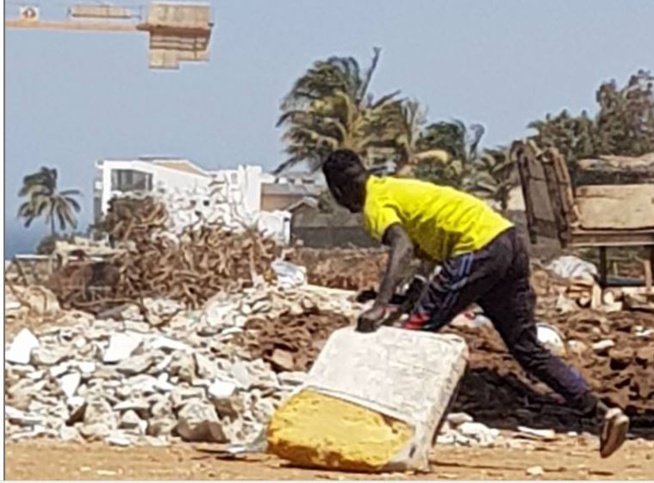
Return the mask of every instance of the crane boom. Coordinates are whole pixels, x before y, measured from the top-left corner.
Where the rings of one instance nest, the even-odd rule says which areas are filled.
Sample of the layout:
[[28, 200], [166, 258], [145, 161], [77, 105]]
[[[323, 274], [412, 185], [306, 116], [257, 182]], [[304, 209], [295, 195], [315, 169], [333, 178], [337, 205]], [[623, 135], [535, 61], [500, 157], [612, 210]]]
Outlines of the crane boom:
[[[144, 32], [149, 34], [149, 67], [156, 69], [177, 69], [182, 61], [207, 61], [210, 37], [213, 26], [211, 20], [211, 8], [209, 4], [169, 3], [156, 3], [149, 4], [145, 21], [132, 21], [127, 9], [92, 6], [79, 6], [68, 13], [76, 19], [54, 20], [43, 20], [38, 17], [38, 9], [34, 7], [22, 7], [20, 19], [5, 19], [5, 27], [14, 29], [86, 31], [107, 32]], [[80, 16], [91, 20], [79, 20]]]
[[53, 30], [95, 31], [122, 32], [133, 32], [145, 29], [137, 24], [133, 23], [99, 22], [99, 21], [88, 22], [77, 20], [34, 20], [10, 19], [5, 21], [5, 28], [24, 29]]

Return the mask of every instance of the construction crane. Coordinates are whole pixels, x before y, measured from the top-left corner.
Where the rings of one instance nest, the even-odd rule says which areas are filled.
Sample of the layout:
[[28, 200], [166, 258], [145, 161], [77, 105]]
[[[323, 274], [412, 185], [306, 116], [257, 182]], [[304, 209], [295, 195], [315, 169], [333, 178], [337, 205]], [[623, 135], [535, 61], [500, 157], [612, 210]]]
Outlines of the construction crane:
[[209, 61], [209, 42], [213, 26], [211, 18], [211, 8], [210, 4], [171, 2], [156, 2], [147, 6], [147, 10], [144, 16], [140, 15], [132, 8], [110, 5], [77, 5], [69, 8], [65, 20], [41, 20], [38, 6], [20, 6], [18, 18], [5, 19], [5, 28], [24, 29], [83, 31], [110, 32], [146, 32], [149, 36], [149, 47], [148, 51], [149, 67], [153, 69], [178, 69], [181, 61]]

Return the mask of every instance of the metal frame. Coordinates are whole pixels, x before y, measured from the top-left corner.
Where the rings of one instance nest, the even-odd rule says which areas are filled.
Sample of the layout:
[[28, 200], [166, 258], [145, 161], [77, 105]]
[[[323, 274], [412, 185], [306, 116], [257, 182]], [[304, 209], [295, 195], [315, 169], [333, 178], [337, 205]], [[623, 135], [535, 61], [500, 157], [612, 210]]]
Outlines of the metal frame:
[[[607, 252], [608, 248], [623, 247], [649, 247], [649, 259], [645, 263], [645, 286], [651, 286], [654, 269], [654, 229], [624, 230], [588, 230], [580, 227], [572, 185], [564, 158], [554, 149], [541, 150], [532, 142], [515, 141], [511, 147], [511, 157], [517, 165], [520, 177], [531, 244], [537, 243], [539, 236], [558, 239], [562, 248], [598, 248], [600, 257], [600, 284], [604, 287], [608, 285], [608, 271]], [[537, 219], [533, 197], [535, 183], [546, 183], [549, 206], [554, 219]], [[538, 167], [539, 173], [531, 172], [534, 167]]]

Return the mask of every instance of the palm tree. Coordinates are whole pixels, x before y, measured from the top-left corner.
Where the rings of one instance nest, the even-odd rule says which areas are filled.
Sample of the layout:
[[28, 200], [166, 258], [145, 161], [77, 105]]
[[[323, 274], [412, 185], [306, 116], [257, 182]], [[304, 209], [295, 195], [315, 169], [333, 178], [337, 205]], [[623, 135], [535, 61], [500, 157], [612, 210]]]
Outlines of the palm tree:
[[423, 129], [426, 122], [426, 110], [422, 108], [419, 102], [414, 100], [406, 100], [402, 102], [396, 102], [385, 107], [382, 114], [387, 120], [385, 127], [388, 130], [383, 137], [388, 140], [395, 154], [395, 174], [401, 176], [413, 176], [415, 167], [421, 162], [438, 163], [446, 163], [450, 158], [447, 152], [432, 145], [423, 138]]
[[77, 228], [77, 222], [75, 214], [81, 211], [81, 206], [75, 198], [82, 195], [79, 190], [72, 189], [59, 191], [57, 185], [57, 170], [43, 167], [37, 172], [23, 177], [23, 185], [19, 192], [19, 197], [27, 198], [18, 209], [18, 217], [24, 219], [24, 226], [28, 228], [37, 217], [45, 216], [45, 220], [50, 226], [52, 236], [56, 236], [56, 221], [60, 222], [59, 226], [62, 231], [68, 227]]
[[518, 185], [518, 179], [516, 176], [515, 166], [506, 147], [492, 149], [486, 149], [476, 161], [476, 167], [472, 182], [472, 191], [480, 197], [494, 201], [503, 213], [507, 212], [509, 199], [512, 189]]
[[443, 158], [438, 156], [436, 163], [433, 159], [423, 159], [418, 162], [415, 169], [415, 174], [419, 178], [461, 189], [467, 190], [472, 187], [476, 160], [478, 156], [478, 147], [485, 130], [480, 124], [474, 124], [469, 127], [459, 120], [433, 123], [424, 129], [417, 143], [418, 149], [422, 151], [428, 150], [442, 150], [448, 155]]
[[376, 48], [369, 68], [363, 72], [355, 58], [349, 57], [332, 57], [324, 61], [316, 62], [295, 84], [282, 103], [282, 113], [276, 126], [286, 128], [283, 137], [289, 158], [274, 171], [278, 174], [302, 162], [307, 163], [310, 171], [319, 169], [321, 162], [328, 153], [339, 148], [353, 149], [369, 164], [373, 162], [376, 149], [382, 149], [387, 140], [383, 137], [387, 134], [386, 124], [389, 120], [383, 114], [394, 101], [400, 91], [393, 92], [376, 100], [369, 91], [371, 81], [377, 66], [381, 50]]

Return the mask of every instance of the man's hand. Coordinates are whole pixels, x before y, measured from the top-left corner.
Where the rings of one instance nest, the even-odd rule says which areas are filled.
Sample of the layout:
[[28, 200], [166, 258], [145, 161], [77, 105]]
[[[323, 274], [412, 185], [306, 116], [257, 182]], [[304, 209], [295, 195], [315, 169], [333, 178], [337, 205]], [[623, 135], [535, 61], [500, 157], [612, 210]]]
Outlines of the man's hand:
[[361, 313], [358, 318], [356, 330], [363, 333], [368, 333], [376, 331], [382, 324], [385, 314], [385, 309], [381, 306], [375, 306]]

